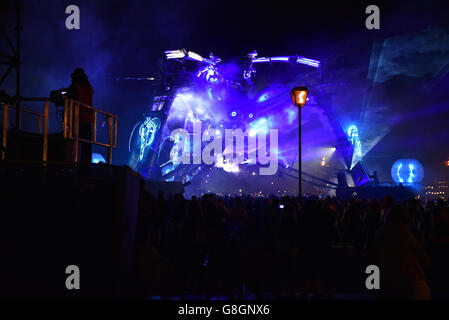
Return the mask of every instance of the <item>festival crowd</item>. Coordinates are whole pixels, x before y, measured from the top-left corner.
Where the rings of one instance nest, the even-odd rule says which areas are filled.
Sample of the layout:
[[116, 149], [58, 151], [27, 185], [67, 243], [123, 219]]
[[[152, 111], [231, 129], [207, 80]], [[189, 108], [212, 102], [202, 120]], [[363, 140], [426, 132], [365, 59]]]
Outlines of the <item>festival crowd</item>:
[[201, 293], [207, 297], [217, 295], [242, 298], [250, 292], [257, 298], [268, 297], [286, 299], [310, 296], [325, 299], [344, 292], [357, 292], [363, 295], [369, 293], [364, 284], [367, 277], [365, 270], [368, 265], [377, 265], [380, 271], [380, 290], [375, 290], [369, 297], [388, 299], [425, 299], [447, 297], [449, 285], [449, 258], [449, 206], [447, 201], [439, 199], [424, 202], [417, 199], [397, 202], [390, 196], [381, 200], [353, 198], [345, 201], [330, 197], [323, 199], [309, 197], [300, 199], [289, 197], [253, 197], [246, 195], [239, 197], [205, 194], [199, 198], [194, 196], [189, 200], [179, 194], [166, 200], [160, 192], [158, 198], [146, 193], [139, 220], [137, 238], [136, 280], [138, 295], [167, 297]]

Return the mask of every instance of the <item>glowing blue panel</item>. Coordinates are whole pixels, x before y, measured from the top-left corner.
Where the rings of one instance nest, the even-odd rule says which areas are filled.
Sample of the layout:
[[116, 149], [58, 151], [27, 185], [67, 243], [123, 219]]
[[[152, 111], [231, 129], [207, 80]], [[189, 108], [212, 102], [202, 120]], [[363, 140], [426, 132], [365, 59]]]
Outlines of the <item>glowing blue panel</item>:
[[422, 164], [418, 160], [414, 159], [400, 159], [395, 161], [391, 169], [391, 175], [393, 180], [397, 183], [416, 183], [422, 181], [424, 174], [424, 170]]
[[142, 160], [143, 158], [144, 153], [147, 147], [150, 147], [154, 141], [158, 128], [159, 130], [160, 124], [160, 119], [156, 117], [152, 118], [151, 117], [147, 117], [144, 122], [140, 127], [139, 129], [140, 143], [140, 150], [139, 159]]
[[257, 103], [258, 102], [260, 103], [265, 101], [269, 98], [269, 94], [268, 93], [264, 93], [257, 99]]

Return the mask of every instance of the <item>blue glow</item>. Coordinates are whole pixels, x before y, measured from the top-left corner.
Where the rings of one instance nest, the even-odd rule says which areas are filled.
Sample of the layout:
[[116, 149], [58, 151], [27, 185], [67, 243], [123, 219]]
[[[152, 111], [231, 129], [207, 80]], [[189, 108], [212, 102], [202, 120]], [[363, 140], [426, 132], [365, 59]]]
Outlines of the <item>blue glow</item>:
[[232, 117], [234, 117], [238, 114], [237, 113], [236, 111], [232, 111], [231, 114]]
[[250, 127], [249, 134], [250, 137], [254, 137], [258, 134], [263, 134], [267, 135], [271, 126], [271, 119], [267, 119], [266, 117], [262, 117], [250, 123]]
[[391, 175], [393, 179], [396, 183], [416, 183], [422, 181], [424, 175], [424, 171], [422, 165], [418, 160], [412, 159], [400, 159], [395, 161], [391, 169]]
[[249, 118], [253, 118], [253, 113], [250, 113], [249, 116]]
[[269, 94], [267, 93], [265, 93], [261, 95], [257, 100], [258, 104], [259, 103], [266, 101], [269, 97]]
[[295, 62], [302, 64], [307, 65], [318, 68], [320, 67], [320, 61], [315, 60], [306, 58], [304, 57], [298, 57], [297, 61]]
[[353, 147], [354, 151], [354, 154], [359, 157], [362, 157], [362, 150], [357, 126], [353, 125], [352, 125], [348, 127], [347, 133], [348, 139]]
[[297, 117], [297, 113], [298, 113], [296, 109], [292, 108], [288, 108], [284, 110], [287, 114], [287, 116], [288, 124], [292, 124], [293, 122]]
[[203, 69], [198, 72], [197, 77], [205, 79], [209, 84], [217, 84], [222, 82], [223, 80], [222, 76], [220, 75], [218, 71], [214, 66], [210, 65]]
[[204, 61], [204, 58], [198, 54], [194, 52], [190, 51], [188, 51], [187, 55], [190, 60], [201, 62]]
[[[173, 136], [174, 144], [170, 152], [170, 159], [173, 165], [173, 166], [177, 166], [179, 163], [179, 152], [181, 148], [180, 143], [182, 140], [182, 136], [179, 134], [174, 137]], [[170, 171], [166, 172], [164, 174], [168, 173]], [[175, 168], [173, 168], [170, 170], [171, 171]], [[186, 140], [185, 144], [187, 142]]]
[[411, 164], [409, 164], [409, 175], [408, 182], [411, 183], [414, 181], [414, 177], [415, 177], [413, 170], [414, 170], [414, 166]]
[[[210, 100], [213, 100], [213, 97], [211, 88], [208, 88], [207, 93], [208, 96]], [[200, 111], [201, 113], [205, 113], [203, 112], [205, 111], [201, 112], [201, 110], [197, 109], [197, 111]]]
[[278, 57], [273, 57], [272, 56], [271, 61], [288, 62], [289, 62], [289, 59], [291, 59], [287, 56], [280, 56]]
[[152, 118], [147, 116], [144, 122], [140, 127], [139, 129], [140, 143], [140, 150], [139, 159], [142, 160], [143, 158], [144, 153], [147, 147], [149, 147], [153, 144], [155, 137], [156, 133], [160, 126], [160, 119], [156, 117]]
[[400, 163], [397, 168], [396, 174], [397, 178], [400, 183], [404, 182], [405, 181], [401, 178], [400, 174], [400, 171], [403, 165], [401, 164], [403, 163]]
[[106, 161], [104, 157], [100, 154], [96, 153], [92, 153], [92, 163], [95, 163], [96, 164], [101, 162], [106, 163]]

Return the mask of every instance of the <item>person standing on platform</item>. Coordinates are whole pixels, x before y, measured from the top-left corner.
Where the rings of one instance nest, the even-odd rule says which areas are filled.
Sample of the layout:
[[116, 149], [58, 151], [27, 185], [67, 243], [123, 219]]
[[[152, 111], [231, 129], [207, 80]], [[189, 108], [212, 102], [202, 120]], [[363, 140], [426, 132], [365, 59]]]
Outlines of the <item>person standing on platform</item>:
[[[94, 91], [84, 70], [77, 67], [71, 75], [72, 82], [68, 89], [67, 96], [81, 103], [79, 106], [79, 138], [88, 140], [92, 140], [92, 132], [93, 114], [92, 109], [88, 108], [84, 105], [92, 106], [92, 99]], [[83, 142], [79, 144], [81, 148], [80, 157], [80, 163], [88, 164], [92, 162], [92, 144]]]

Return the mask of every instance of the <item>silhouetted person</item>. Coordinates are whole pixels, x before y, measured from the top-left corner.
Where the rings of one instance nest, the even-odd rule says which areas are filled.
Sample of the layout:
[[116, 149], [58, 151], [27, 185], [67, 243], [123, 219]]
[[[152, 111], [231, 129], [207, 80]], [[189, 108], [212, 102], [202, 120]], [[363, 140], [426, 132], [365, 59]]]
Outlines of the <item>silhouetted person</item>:
[[372, 180], [372, 182], [374, 185], [378, 185], [379, 183], [378, 174], [377, 176], [377, 172], [376, 169], [373, 173], [373, 175], [369, 176]]
[[[85, 105], [92, 106], [92, 98], [94, 91], [83, 69], [77, 67], [71, 75], [72, 82], [68, 89], [68, 97], [80, 102]], [[80, 104], [79, 109], [79, 137], [88, 140], [92, 140], [92, 127], [93, 117], [92, 110]], [[92, 144], [81, 142], [80, 145], [81, 149], [80, 156], [80, 163], [91, 163], [92, 159]]]
[[430, 289], [427, 283], [424, 270], [429, 264], [429, 258], [421, 245], [412, 232], [410, 226], [410, 217], [406, 207], [402, 205], [395, 205], [387, 212], [384, 225], [377, 231], [374, 245], [375, 249], [376, 263], [381, 272], [380, 283], [382, 298], [415, 299], [430, 299]]

